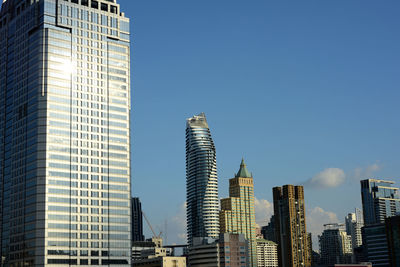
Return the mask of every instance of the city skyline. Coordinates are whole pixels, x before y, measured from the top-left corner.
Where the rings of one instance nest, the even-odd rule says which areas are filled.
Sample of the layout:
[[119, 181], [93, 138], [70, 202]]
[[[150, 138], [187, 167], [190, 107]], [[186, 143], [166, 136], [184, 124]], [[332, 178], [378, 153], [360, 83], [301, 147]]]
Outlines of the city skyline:
[[[256, 217], [258, 223], [267, 224], [267, 216], [260, 216], [260, 212], [271, 214], [272, 194], [270, 188], [283, 184], [302, 184], [315, 177], [314, 182], [305, 184], [307, 222], [314, 239], [323, 231], [322, 223], [343, 222], [346, 215], [357, 207], [361, 209], [360, 180], [372, 177], [391, 180], [399, 184], [399, 158], [397, 154], [399, 129], [396, 116], [400, 111], [394, 100], [400, 96], [396, 85], [400, 83], [398, 76], [393, 70], [398, 69], [399, 56], [396, 49], [400, 44], [399, 38], [395, 33], [400, 24], [396, 12], [400, 4], [389, 0], [385, 5], [371, 1], [353, 1], [345, 4], [331, 3], [284, 3], [257, 1], [247, 4], [231, 1], [221, 1], [217, 3], [153, 2], [121, 0], [120, 4], [126, 9], [126, 14], [133, 18], [135, 37], [133, 56], [134, 81], [133, 142], [136, 152], [132, 156], [133, 194], [142, 198], [143, 208], [158, 230], [168, 229], [168, 242], [184, 242], [185, 200], [184, 138], [183, 133], [185, 119], [201, 112], [207, 113], [217, 151], [220, 197], [228, 197], [228, 181], [232, 176], [238, 158], [245, 158], [255, 177]], [[172, 188], [168, 191], [161, 191], [159, 197], [168, 200], [168, 206], [161, 205], [151, 198], [149, 189], [155, 184], [161, 188]], [[321, 177], [334, 177], [334, 184], [314, 183]], [[152, 235], [145, 225], [146, 236]], [[337, 199], [339, 193], [344, 197]]]
[[[397, 122], [398, 106], [395, 101], [400, 96], [396, 86], [400, 82], [397, 73], [399, 58], [396, 48], [400, 44], [399, 37], [394, 33], [400, 24], [396, 12], [400, 4], [389, 0], [385, 6], [369, 1], [356, 1], [342, 5], [330, 3], [264, 3], [258, 1], [246, 6], [233, 2], [193, 4], [176, 2], [150, 4], [142, 1], [120, 0], [119, 4], [134, 21], [130, 26], [135, 28], [133, 69], [135, 69], [133, 128], [132, 134], [135, 151], [132, 156], [132, 193], [142, 199], [144, 209], [159, 229], [167, 228], [171, 242], [180, 242], [186, 239], [181, 236], [175, 240], [170, 238], [183, 234], [177, 228], [184, 228], [182, 212], [185, 208], [183, 119], [203, 111], [208, 113], [219, 160], [218, 168], [220, 192], [227, 192], [227, 182], [238, 158], [245, 157], [258, 178], [255, 187], [257, 221], [266, 225], [268, 218], [259, 214], [271, 214], [272, 194], [269, 188], [282, 184], [304, 184], [306, 193], [306, 214], [312, 219], [307, 221], [314, 234], [322, 229], [321, 222], [343, 222], [345, 215], [356, 207], [362, 207], [358, 180], [372, 178], [392, 180], [399, 184], [398, 135], [400, 131]], [[160, 198], [169, 199], [168, 204], [160, 204], [149, 196], [156, 183]], [[339, 192], [343, 197], [336, 199]]]

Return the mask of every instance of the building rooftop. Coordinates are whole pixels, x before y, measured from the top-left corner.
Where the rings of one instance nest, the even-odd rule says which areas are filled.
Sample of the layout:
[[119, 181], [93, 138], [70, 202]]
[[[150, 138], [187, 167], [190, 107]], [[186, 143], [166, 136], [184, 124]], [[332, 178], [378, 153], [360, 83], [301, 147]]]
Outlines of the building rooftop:
[[238, 178], [238, 177], [245, 178], [252, 178], [252, 174], [248, 171], [245, 163], [243, 157], [242, 159], [239, 171], [238, 172], [235, 177]]

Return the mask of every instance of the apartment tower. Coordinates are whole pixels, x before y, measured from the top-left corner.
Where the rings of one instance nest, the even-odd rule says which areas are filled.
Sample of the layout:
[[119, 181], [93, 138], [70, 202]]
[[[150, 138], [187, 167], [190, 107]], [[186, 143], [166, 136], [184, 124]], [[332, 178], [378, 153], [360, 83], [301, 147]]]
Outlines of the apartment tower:
[[118, 265], [130, 266], [131, 243], [130, 214], [130, 143], [129, 136], [130, 90], [129, 19], [124, 16], [116, 0], [8, 0], [3, 2], [0, 13], [0, 181], [0, 233], [2, 266]]
[[255, 267], [257, 266], [256, 235], [255, 210], [254, 201], [254, 187], [252, 174], [248, 171], [243, 159], [242, 160], [239, 170], [235, 177], [229, 180], [229, 198], [221, 199], [220, 224], [220, 229], [221, 233], [228, 233], [243, 234], [249, 243], [249, 266]]
[[311, 253], [306, 228], [304, 194], [303, 186], [284, 185], [283, 187], [273, 187], [273, 193], [276, 239], [277, 237], [278, 251], [279, 267], [306, 267], [311, 266]]
[[191, 247], [194, 237], [208, 238], [207, 237], [217, 239], [219, 232], [219, 215], [218, 184], [216, 162], [216, 152], [215, 147], [206, 118], [205, 114], [201, 113], [188, 119], [186, 129], [186, 175], [187, 197], [187, 236], [189, 245]]

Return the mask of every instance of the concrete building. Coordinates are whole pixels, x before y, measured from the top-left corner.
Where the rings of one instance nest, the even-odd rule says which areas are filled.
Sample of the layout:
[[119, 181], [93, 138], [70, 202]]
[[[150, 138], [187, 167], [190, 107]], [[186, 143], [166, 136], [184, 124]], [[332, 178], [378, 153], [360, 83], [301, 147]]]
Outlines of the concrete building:
[[214, 143], [212, 139], [209, 127], [204, 113], [188, 118], [186, 128], [186, 175], [187, 197], [187, 234], [189, 247], [191, 246], [194, 237], [205, 237], [218, 238], [219, 230], [219, 210], [218, 183], [216, 163], [216, 152]]
[[400, 215], [399, 215], [388, 218], [386, 218], [385, 222], [387, 238], [389, 255], [390, 262], [390, 266], [400, 266]]
[[257, 266], [256, 245], [256, 228], [255, 217], [254, 194], [254, 189], [253, 178], [251, 174], [247, 169], [246, 165], [243, 158], [239, 170], [235, 177], [229, 180], [229, 198], [221, 199], [220, 224], [220, 229], [221, 233], [228, 233], [243, 234], [249, 243], [249, 266], [255, 267]]
[[131, 200], [131, 218], [132, 218], [131, 222], [132, 230], [131, 228], [132, 236], [132, 242], [140, 241], [144, 241], [143, 228], [143, 217], [141, 203], [139, 198], [134, 196]]
[[395, 183], [393, 181], [389, 181], [373, 179], [367, 179], [361, 181], [361, 193], [363, 209], [364, 221], [364, 225], [369, 225], [379, 223], [384, 223], [386, 217], [394, 216], [396, 213], [400, 212], [400, 198], [398, 192], [399, 189], [391, 186]]
[[257, 239], [257, 267], [278, 267], [278, 257], [277, 244], [272, 241], [267, 240], [263, 239]]
[[4, 266], [115, 265], [130, 266], [131, 258], [130, 125], [130, 40], [129, 23], [116, 0], [9, 0], [2, 3], [0, 14], [0, 137], [0, 180], [2, 191], [0, 198], [0, 221], [1, 257], [4, 261]]
[[226, 267], [230, 266], [245, 267], [249, 266], [248, 263], [248, 243], [243, 234], [237, 234], [226, 233], [218, 235], [220, 239], [216, 240], [209, 238], [193, 238], [193, 245], [189, 247], [188, 258], [188, 266], [211, 267]]
[[311, 266], [311, 262], [312, 252], [309, 248], [306, 227], [304, 199], [304, 191], [302, 186], [285, 185], [282, 187], [273, 187], [274, 210], [276, 235], [278, 246], [278, 251], [279, 267], [306, 267]]
[[352, 248], [351, 237], [345, 232], [345, 228], [343, 224], [325, 224], [324, 226], [325, 228], [321, 236], [319, 236], [320, 253], [320, 258], [321, 264], [330, 266], [336, 264], [345, 264], [352, 263]]
[[389, 252], [385, 226], [384, 222], [379, 224], [367, 225], [362, 228], [363, 248], [364, 254], [364, 258], [367, 262], [371, 262], [374, 267], [386, 267], [391, 266], [389, 260]]
[[363, 226], [363, 218], [362, 211], [358, 209], [357, 208], [355, 213], [350, 213], [345, 217], [346, 231], [349, 236], [351, 236], [352, 242], [352, 248], [354, 252], [354, 249], [361, 246], [362, 244], [362, 240], [361, 229]]

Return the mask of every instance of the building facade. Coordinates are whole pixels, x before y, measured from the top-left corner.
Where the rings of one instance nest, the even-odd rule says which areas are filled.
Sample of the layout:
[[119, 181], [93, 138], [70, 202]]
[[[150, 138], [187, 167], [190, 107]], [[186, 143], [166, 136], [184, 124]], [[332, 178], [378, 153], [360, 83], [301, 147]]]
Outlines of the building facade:
[[1, 255], [4, 266], [112, 265], [129, 266], [131, 250], [130, 207], [130, 137], [129, 129], [130, 99], [130, 66], [129, 19], [125, 17], [116, 0], [9, 0], [2, 3], [0, 14], [0, 141], [0, 178], [1, 188], [0, 225]]
[[350, 213], [345, 217], [346, 231], [349, 236], [351, 236], [352, 242], [352, 249], [354, 252], [354, 249], [361, 246], [362, 244], [362, 240], [361, 229], [363, 226], [363, 219], [361, 210], [357, 209], [355, 213]]
[[188, 118], [186, 128], [186, 175], [187, 197], [187, 235], [189, 247], [191, 245], [194, 237], [205, 237], [218, 238], [219, 230], [219, 215], [218, 183], [216, 161], [216, 152], [214, 143], [212, 139], [209, 127], [204, 113]]
[[140, 241], [144, 241], [143, 228], [143, 217], [141, 203], [139, 198], [137, 197], [133, 197], [132, 200], [131, 205], [131, 209], [132, 225], [131, 223], [132, 229], [131, 231], [132, 235], [132, 242]]
[[188, 266], [209, 267], [248, 267], [248, 242], [242, 234], [221, 233], [218, 239], [194, 237], [192, 246], [189, 247], [188, 258]]
[[278, 257], [277, 244], [271, 241], [263, 239], [257, 239], [256, 243], [257, 243], [256, 247], [257, 253], [257, 267], [278, 267]]
[[256, 235], [255, 210], [254, 201], [254, 189], [253, 178], [251, 174], [247, 169], [246, 165], [242, 159], [239, 171], [235, 176], [236, 177], [229, 180], [229, 198], [221, 199], [220, 224], [220, 229], [221, 233], [230, 233], [243, 234], [249, 243], [249, 266], [257, 266]]
[[345, 230], [344, 225], [338, 224], [326, 224], [324, 230], [319, 238], [320, 254], [320, 258], [321, 264], [329, 266], [336, 264], [347, 264], [352, 263], [352, 247], [351, 236], [347, 235]]
[[306, 267], [311, 266], [311, 262], [312, 252], [309, 248], [306, 227], [304, 196], [304, 190], [302, 186], [285, 185], [282, 187], [273, 187], [273, 194], [276, 236], [278, 245], [278, 251], [279, 267]]
[[388, 218], [386, 218], [385, 222], [388, 247], [389, 254], [390, 266], [400, 266], [400, 215], [396, 216], [395, 216]]
[[389, 181], [373, 179], [367, 179], [361, 181], [361, 193], [363, 209], [364, 221], [364, 225], [369, 225], [379, 223], [384, 223], [386, 217], [394, 216], [396, 213], [400, 212], [400, 198], [398, 194], [398, 188], [392, 187], [394, 183], [393, 181]]
[[384, 223], [379, 224], [367, 225], [362, 228], [363, 248], [365, 262], [371, 262], [374, 267], [386, 267], [391, 266], [389, 260], [389, 254], [387, 237], [386, 232], [386, 228]]

